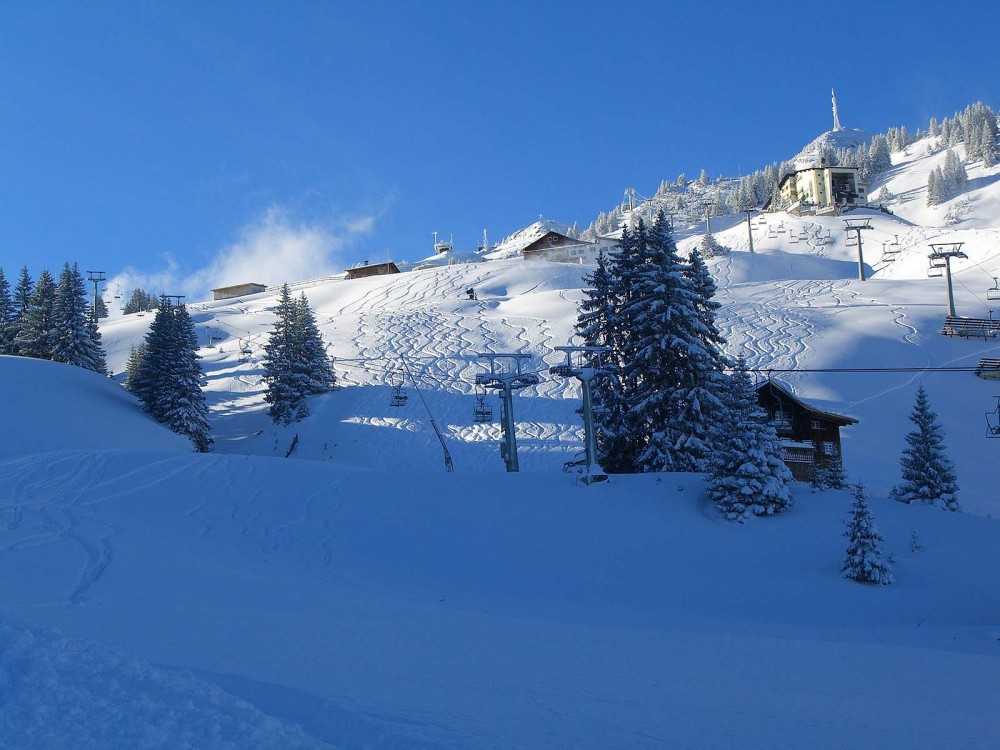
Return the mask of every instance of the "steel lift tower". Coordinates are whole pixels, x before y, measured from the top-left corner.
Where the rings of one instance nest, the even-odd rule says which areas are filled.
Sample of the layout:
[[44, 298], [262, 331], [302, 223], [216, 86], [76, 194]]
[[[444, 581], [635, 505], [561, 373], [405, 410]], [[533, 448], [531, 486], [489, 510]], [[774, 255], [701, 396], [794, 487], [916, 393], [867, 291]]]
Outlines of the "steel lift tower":
[[503, 406], [501, 420], [504, 441], [501, 447], [501, 454], [508, 472], [519, 472], [512, 397], [513, 391], [539, 384], [538, 374], [523, 372], [523, 363], [532, 356], [525, 353], [479, 353], [478, 357], [489, 361], [489, 372], [477, 373], [475, 384], [487, 389], [496, 389], [501, 391]]
[[601, 359], [612, 350], [608, 347], [568, 346], [556, 346], [554, 350], [564, 352], [566, 356], [566, 363], [550, 368], [550, 373], [562, 377], [574, 377], [581, 381], [585, 440], [585, 474], [583, 480], [586, 484], [607, 480], [607, 475], [599, 465], [597, 460], [596, 439], [593, 418], [594, 412], [592, 404], [592, 382], [594, 378], [606, 373]]
[[856, 235], [858, 251], [858, 266], [859, 280], [863, 281], [866, 280], [863, 257], [861, 231], [871, 229], [871, 218], [855, 218], [853, 219], [844, 219], [846, 225], [845, 231], [849, 233], [853, 231]]
[[956, 314], [954, 299], [951, 268], [951, 258], [969, 258], [961, 249], [963, 242], [956, 243], [930, 243], [932, 252], [928, 257], [931, 268], [939, 268], [943, 265], [947, 281], [947, 286], [949, 310], [949, 315], [955, 318]]

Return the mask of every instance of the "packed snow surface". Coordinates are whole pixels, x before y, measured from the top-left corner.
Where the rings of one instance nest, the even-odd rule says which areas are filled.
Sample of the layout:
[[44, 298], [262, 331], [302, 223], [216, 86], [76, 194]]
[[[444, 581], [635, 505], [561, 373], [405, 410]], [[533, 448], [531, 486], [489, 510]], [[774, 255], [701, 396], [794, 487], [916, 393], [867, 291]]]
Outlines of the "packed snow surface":
[[[997, 226], [982, 210], [997, 201], [994, 173], [970, 168], [972, 207], [956, 223], [900, 197], [895, 216], [872, 210], [863, 245], [866, 281], [858, 280], [858, 248], [848, 246], [842, 219], [775, 215], [752, 218], [754, 253], [740, 218], [712, 220], [717, 239], [732, 252], [708, 261], [719, 284], [719, 322], [733, 352], [820, 408], [860, 419], [842, 432], [847, 474], [868, 486], [872, 511], [896, 564], [893, 586], [859, 585], [840, 576], [849, 493], [795, 486], [795, 506], [783, 515], [736, 525], [719, 518], [698, 475], [633, 475], [586, 488], [561, 468], [582, 450], [578, 384], [548, 374], [561, 357], [554, 347], [569, 342], [588, 267], [508, 260], [445, 266], [356, 281], [335, 278], [292, 284], [292, 293], [306, 292], [336, 365], [340, 389], [310, 400], [311, 416], [287, 428], [270, 425], [262, 398], [262, 348], [274, 319], [277, 292], [188, 305], [198, 329], [217, 443], [215, 453], [201, 455], [150, 420], [115, 382], [65, 365], [0, 357], [7, 423], [0, 441], [0, 747], [293, 748], [993, 748], [1000, 733], [1000, 609], [995, 580], [1000, 563], [995, 441], [984, 434], [998, 387], [969, 373], [922, 370], [974, 366], [980, 357], [1000, 357], [997, 340], [955, 340], [939, 334], [946, 310], [944, 281], [926, 278], [928, 241], [962, 241], [970, 259], [955, 262], [956, 302], [962, 315], [988, 316], [985, 289], [1000, 272]], [[889, 501], [918, 382], [926, 386], [958, 474], [961, 514]], [[524, 352], [542, 383], [515, 396], [522, 473], [505, 474], [498, 452], [499, 425], [471, 421], [483, 352]], [[149, 327], [149, 314], [122, 317], [101, 326], [110, 365], [118, 373]], [[939, 156], [917, 150], [900, 156], [887, 184], [896, 196], [923, 190], [917, 173]], [[440, 425], [457, 469], [449, 475], [430, 418]], [[389, 406], [394, 384], [407, 390], [406, 406]]]

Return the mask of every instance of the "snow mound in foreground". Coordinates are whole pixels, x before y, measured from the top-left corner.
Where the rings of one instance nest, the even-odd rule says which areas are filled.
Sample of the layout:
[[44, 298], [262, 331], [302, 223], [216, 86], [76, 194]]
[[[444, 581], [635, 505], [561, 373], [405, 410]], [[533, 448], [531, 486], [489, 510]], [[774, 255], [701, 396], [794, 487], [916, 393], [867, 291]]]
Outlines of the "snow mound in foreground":
[[308, 739], [297, 725], [289, 725], [263, 714], [251, 705], [184, 670], [159, 667], [81, 641], [66, 639], [51, 629], [34, 629], [0, 622], [0, 700], [4, 704], [0, 716], [0, 731], [5, 747], [142, 748], [233, 748], [266, 747], [298, 749], [331, 747]]
[[0, 356], [0, 382], [8, 396], [4, 408], [6, 428], [0, 438], [0, 457], [73, 449], [126, 450], [138, 447], [152, 451], [192, 451], [188, 440], [167, 430], [145, 415], [133, 397], [110, 379], [74, 366], [29, 358]]

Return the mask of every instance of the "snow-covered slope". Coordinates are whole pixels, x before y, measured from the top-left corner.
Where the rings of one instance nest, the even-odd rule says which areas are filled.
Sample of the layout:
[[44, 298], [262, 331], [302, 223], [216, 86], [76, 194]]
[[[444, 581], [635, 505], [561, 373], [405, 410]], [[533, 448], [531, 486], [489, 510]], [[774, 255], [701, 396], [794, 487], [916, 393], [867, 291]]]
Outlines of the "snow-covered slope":
[[[284, 429], [270, 425], [262, 398], [261, 355], [277, 302], [275, 293], [189, 305], [200, 336], [217, 440], [215, 453], [202, 456], [143, 416], [132, 399], [109, 380], [51, 363], [0, 357], [0, 379], [14, 392], [0, 444], [0, 735], [10, 747], [652, 748], [656, 747], [991, 748], [1000, 729], [996, 700], [1000, 619], [993, 577], [1000, 564], [994, 441], [986, 439], [984, 415], [998, 390], [969, 372], [922, 372], [1000, 356], [997, 341], [952, 340], [939, 334], [946, 307], [943, 279], [926, 279], [928, 241], [964, 241], [969, 260], [956, 262], [956, 298], [963, 315], [987, 315], [985, 288], [1000, 271], [997, 223], [982, 213], [1000, 194], [990, 175], [972, 171], [975, 211], [951, 227], [917, 213], [925, 157], [897, 155], [889, 190], [914, 197], [871, 217], [863, 248], [868, 281], [857, 280], [858, 248], [848, 246], [840, 218], [754, 217], [751, 255], [745, 220], [712, 220], [716, 238], [733, 251], [709, 262], [719, 284], [719, 321], [731, 348], [823, 408], [860, 418], [843, 432], [847, 473], [864, 482], [896, 567], [896, 584], [872, 589], [840, 578], [848, 495], [796, 487], [796, 505], [786, 514], [736, 527], [717, 518], [698, 475], [616, 477], [604, 485], [578, 486], [560, 467], [582, 449], [576, 384], [549, 376], [555, 346], [569, 342], [588, 267], [512, 260], [454, 265], [356, 281], [326, 279], [292, 285], [308, 295], [340, 377], [340, 389], [311, 401], [311, 417]], [[957, 467], [963, 515], [889, 502], [917, 383], [926, 385]], [[498, 454], [499, 426], [472, 422], [481, 352], [524, 352], [543, 382], [515, 397], [522, 473], [507, 475]], [[110, 366], [119, 373], [152, 319], [134, 314], [102, 325]], [[457, 471], [447, 475], [430, 416], [443, 428]], [[391, 384], [399, 378], [411, 397], [404, 407], [390, 407]]]

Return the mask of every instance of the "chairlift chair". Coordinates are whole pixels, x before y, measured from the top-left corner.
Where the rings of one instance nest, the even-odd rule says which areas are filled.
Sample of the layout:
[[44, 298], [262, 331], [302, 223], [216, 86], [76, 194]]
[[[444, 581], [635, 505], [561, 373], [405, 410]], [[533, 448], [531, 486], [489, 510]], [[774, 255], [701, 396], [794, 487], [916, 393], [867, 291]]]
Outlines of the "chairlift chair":
[[988, 300], [1000, 300], [1000, 282], [998, 282], [998, 278], [994, 276], [994, 285], [986, 291], [986, 295]]
[[997, 406], [995, 410], [987, 413], [985, 415], [987, 423], [987, 438], [1000, 438], [1000, 396], [994, 396], [997, 400]]
[[474, 407], [473, 419], [475, 423], [484, 423], [493, 421], [493, 414], [492, 407], [486, 403], [486, 393], [485, 388], [477, 387], [476, 392], [476, 403]]
[[390, 401], [390, 407], [401, 407], [406, 405], [408, 399], [408, 395], [403, 387], [403, 377], [397, 373], [390, 375], [389, 384], [393, 391]]

